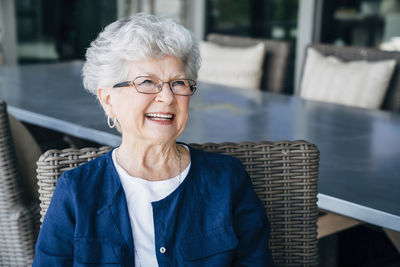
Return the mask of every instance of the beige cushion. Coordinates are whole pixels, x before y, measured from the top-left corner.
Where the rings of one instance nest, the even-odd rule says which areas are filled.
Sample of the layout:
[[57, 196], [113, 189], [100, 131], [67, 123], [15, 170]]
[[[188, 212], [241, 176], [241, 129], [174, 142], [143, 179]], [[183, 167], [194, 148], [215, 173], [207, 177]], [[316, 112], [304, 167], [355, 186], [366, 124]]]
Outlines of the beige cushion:
[[265, 52], [265, 45], [261, 43], [255, 46], [242, 48], [236, 47], [221, 46], [210, 42], [200, 42], [200, 51], [202, 59], [202, 64], [198, 76], [198, 80], [206, 82], [243, 88], [254, 89], [260, 88], [260, 84], [262, 73], [262, 68]]
[[389, 41], [381, 43], [379, 47], [381, 50], [392, 51], [400, 51], [400, 37], [392, 37]]
[[22, 180], [22, 188], [27, 195], [25, 197], [28, 199], [38, 199], [38, 188], [36, 174], [36, 163], [42, 153], [38, 145], [30, 133], [23, 124], [13, 117], [14, 116], [9, 115], [9, 122], [12, 136], [16, 152], [18, 167]]
[[307, 58], [300, 90], [300, 96], [307, 99], [322, 101], [352, 106], [376, 109], [380, 107], [383, 101], [394, 69], [396, 62], [395, 60], [386, 60], [374, 62], [360, 61], [343, 62], [339, 59], [332, 56], [326, 57], [321, 54], [314, 49], [309, 48], [307, 52]]

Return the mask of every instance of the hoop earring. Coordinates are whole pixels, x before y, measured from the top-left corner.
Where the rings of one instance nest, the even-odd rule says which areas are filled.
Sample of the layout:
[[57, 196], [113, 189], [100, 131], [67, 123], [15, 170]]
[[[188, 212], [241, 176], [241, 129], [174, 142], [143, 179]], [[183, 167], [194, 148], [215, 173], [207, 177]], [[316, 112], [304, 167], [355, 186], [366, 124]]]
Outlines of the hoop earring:
[[107, 118], [107, 123], [110, 128], [115, 128], [116, 126], [116, 119], [117, 121], [116, 117], [115, 117], [111, 119], [108, 115]]

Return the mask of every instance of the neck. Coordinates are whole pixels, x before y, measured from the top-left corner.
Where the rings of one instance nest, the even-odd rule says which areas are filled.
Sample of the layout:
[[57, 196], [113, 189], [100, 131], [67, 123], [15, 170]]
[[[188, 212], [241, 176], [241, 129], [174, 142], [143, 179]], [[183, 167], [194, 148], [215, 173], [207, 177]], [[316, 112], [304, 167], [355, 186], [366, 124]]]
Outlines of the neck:
[[161, 143], [145, 142], [142, 140], [139, 142], [133, 142], [129, 143], [123, 141], [121, 145], [116, 152], [118, 164], [128, 172], [131, 176], [140, 177], [144, 179], [157, 181], [171, 178], [177, 176], [181, 171], [181, 151], [182, 147], [178, 145], [173, 141], [166, 143]]

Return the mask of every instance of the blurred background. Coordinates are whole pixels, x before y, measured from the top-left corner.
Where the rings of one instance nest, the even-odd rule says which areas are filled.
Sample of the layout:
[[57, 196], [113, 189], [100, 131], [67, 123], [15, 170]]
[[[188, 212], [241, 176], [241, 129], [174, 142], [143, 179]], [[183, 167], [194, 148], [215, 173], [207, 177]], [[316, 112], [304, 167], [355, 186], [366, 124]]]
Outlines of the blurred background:
[[293, 52], [290, 57], [288, 92], [293, 91], [293, 83], [298, 79], [306, 45], [312, 42], [369, 47], [377, 47], [400, 33], [400, 6], [397, 0], [230, 0], [34, 0], [0, 0], [0, 36], [0, 44], [4, 54], [2, 61], [6, 64], [52, 62], [83, 58], [85, 49], [103, 27], [118, 18], [142, 11], [157, 14], [165, 14], [173, 17], [194, 32], [199, 39], [204, 39], [209, 33], [217, 33], [289, 41]]

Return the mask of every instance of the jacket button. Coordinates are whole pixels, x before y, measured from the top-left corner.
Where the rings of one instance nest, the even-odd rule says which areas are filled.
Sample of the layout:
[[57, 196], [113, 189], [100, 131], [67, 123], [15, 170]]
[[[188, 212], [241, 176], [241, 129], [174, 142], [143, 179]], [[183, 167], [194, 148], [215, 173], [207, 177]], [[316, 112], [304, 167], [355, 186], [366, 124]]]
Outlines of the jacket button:
[[160, 247], [160, 253], [165, 253], [166, 252], [166, 248], [164, 247]]

